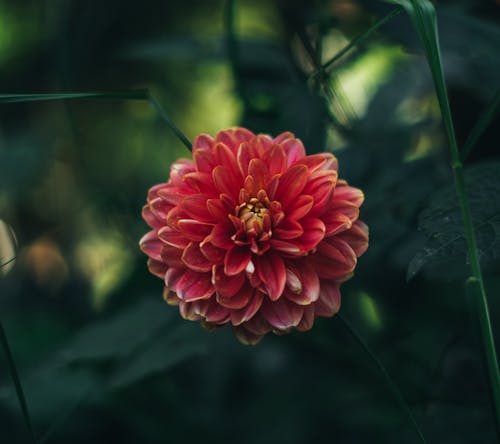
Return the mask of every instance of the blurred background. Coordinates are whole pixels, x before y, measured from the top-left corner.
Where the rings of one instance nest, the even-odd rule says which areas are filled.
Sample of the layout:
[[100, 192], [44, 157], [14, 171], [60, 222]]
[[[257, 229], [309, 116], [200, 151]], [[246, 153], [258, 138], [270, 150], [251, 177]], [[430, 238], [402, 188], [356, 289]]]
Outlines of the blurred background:
[[[473, 301], [463, 285], [470, 273], [453, 186], [448, 149], [431, 78], [418, 38], [405, 12], [398, 14], [319, 75], [317, 70], [357, 36], [395, 9], [392, 4], [363, 0], [239, 0], [232, 14], [226, 1], [163, 0], [0, 1], [0, 6], [0, 93], [147, 90], [189, 138], [238, 125], [273, 135], [289, 129], [302, 139], [309, 153], [330, 150], [340, 159], [340, 176], [366, 192], [361, 217], [371, 229], [370, 250], [360, 259], [355, 277], [342, 287], [342, 312], [386, 367], [413, 410], [430, 443], [489, 443], [496, 438]], [[147, 100], [91, 99], [0, 103], [0, 264], [13, 260], [0, 269], [0, 315], [19, 369], [37, 436], [48, 443], [173, 442], [303, 443], [308, 442], [369, 443], [418, 442], [418, 438], [389, 391], [375, 364], [339, 319], [319, 319], [310, 333], [266, 337], [257, 347], [240, 346], [227, 327], [208, 334], [196, 323], [187, 322], [161, 300], [162, 282], [147, 272], [146, 257], [138, 250], [138, 240], [148, 229], [139, 214], [150, 186], [166, 179], [172, 161], [190, 155]], [[497, 94], [500, 76], [500, 4], [494, 0], [436, 1], [443, 59], [459, 146], [463, 146], [481, 113]], [[495, 328], [500, 324], [500, 169], [498, 116], [479, 140], [467, 163], [467, 179]], [[3, 353], [0, 359], [0, 442], [29, 442]]]

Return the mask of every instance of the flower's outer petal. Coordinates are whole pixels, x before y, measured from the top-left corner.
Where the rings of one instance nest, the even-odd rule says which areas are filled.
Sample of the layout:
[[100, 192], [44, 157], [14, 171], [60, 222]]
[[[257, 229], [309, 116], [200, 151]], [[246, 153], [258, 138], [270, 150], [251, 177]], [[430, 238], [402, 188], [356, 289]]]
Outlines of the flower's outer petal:
[[141, 250], [147, 255], [153, 259], [158, 261], [162, 261], [161, 252], [162, 246], [163, 248], [163, 243], [159, 240], [155, 230], [150, 231], [143, 236], [139, 242]]
[[343, 213], [333, 210], [331, 210], [324, 214], [321, 218], [325, 225], [326, 232], [325, 233], [325, 237], [329, 237], [340, 233], [351, 228], [352, 224], [351, 219]]
[[172, 209], [172, 204], [168, 203], [165, 199], [160, 197], [155, 197], [157, 198], [152, 199], [149, 204], [149, 208], [152, 213], [158, 220], [162, 221], [166, 221], [168, 212]]
[[341, 182], [340, 186], [337, 186], [335, 190], [335, 199], [340, 200], [346, 200], [350, 202], [359, 208], [364, 200], [364, 196], [363, 192], [359, 189], [347, 185], [343, 185]]
[[269, 252], [255, 259], [255, 264], [257, 273], [264, 285], [271, 301], [275, 301], [280, 298], [285, 287], [286, 279], [286, 271], [283, 259], [278, 255], [273, 252]]
[[297, 162], [307, 166], [310, 174], [318, 170], [331, 170], [338, 171], [338, 162], [336, 158], [330, 153], [317, 153], [319, 154], [310, 155], [305, 157]]
[[312, 304], [304, 307], [304, 311], [303, 316], [300, 322], [296, 327], [297, 330], [302, 332], [307, 331], [311, 329], [314, 323], [315, 311], [315, 305], [317, 304]]
[[273, 142], [276, 144], [280, 144], [288, 139], [293, 139], [295, 138], [294, 134], [288, 131], [280, 134], [273, 139]]
[[262, 309], [263, 315], [272, 327], [280, 331], [285, 331], [299, 324], [303, 316], [304, 308], [292, 302], [282, 298], [274, 302], [269, 301], [267, 300], [263, 302]]
[[304, 194], [313, 196], [314, 200], [314, 204], [310, 214], [312, 216], [321, 216], [329, 206], [332, 199], [337, 178], [337, 173], [333, 171], [318, 171], [311, 176], [311, 180], [307, 184], [303, 190]]
[[246, 247], [240, 247], [235, 245], [226, 253], [224, 261], [224, 270], [225, 274], [229, 276], [233, 276], [242, 272], [245, 270], [248, 264], [251, 259], [252, 255], [251, 251]]
[[246, 142], [255, 138], [256, 136], [255, 134], [247, 129], [238, 127], [232, 129], [220, 131], [216, 136], [215, 141], [224, 143], [234, 153], [236, 153], [240, 144]]
[[211, 273], [199, 273], [188, 269], [179, 279], [176, 283], [176, 292], [179, 298], [187, 302], [209, 298], [214, 293], [215, 289], [211, 281]]
[[207, 208], [207, 200], [211, 197], [208, 195], [198, 194], [196, 195], [188, 196], [181, 201], [180, 206], [181, 209], [186, 212], [189, 218], [199, 221], [204, 222], [214, 222], [214, 218]]
[[344, 279], [350, 275], [355, 267], [357, 261], [355, 253], [348, 243], [341, 239], [337, 235], [324, 240], [321, 244], [318, 245], [317, 252], [309, 258], [320, 278], [323, 278], [339, 280]]
[[242, 309], [248, 305], [253, 295], [254, 291], [255, 290], [248, 285], [244, 285], [237, 293], [230, 297], [223, 297], [220, 293], [216, 292], [216, 299], [219, 304], [227, 308], [236, 310], [238, 309]]
[[167, 226], [165, 226], [158, 231], [158, 238], [163, 242], [174, 247], [183, 249], [189, 244], [189, 240], [179, 231]]
[[236, 156], [234, 152], [227, 147], [224, 143], [216, 143], [214, 150], [214, 155], [217, 163], [226, 167], [230, 171], [231, 175], [238, 179], [241, 183], [242, 179], [242, 176], [239, 170], [238, 164], [236, 160]]
[[277, 174], [281, 174], [285, 172], [287, 167], [287, 159], [286, 154], [283, 148], [279, 144], [273, 146], [267, 151], [263, 160], [268, 166], [270, 178]]
[[217, 302], [208, 301], [208, 307], [206, 311], [205, 316], [206, 321], [211, 322], [217, 324], [224, 324], [229, 322], [231, 314], [231, 310], [221, 306]]
[[361, 256], [366, 250], [368, 248], [368, 244], [369, 230], [367, 225], [358, 219], [353, 225], [351, 229], [343, 232], [337, 237], [344, 241], [352, 248], [355, 253], [357, 257]]
[[306, 153], [303, 145], [300, 139], [290, 138], [280, 143], [285, 152], [287, 156], [287, 167], [292, 165], [299, 160], [300, 160], [306, 156]]
[[149, 258], [147, 263], [149, 271], [156, 276], [162, 279], [163, 279], [168, 268], [168, 266], [162, 261], [158, 261], [151, 258]]
[[189, 240], [196, 241], [200, 241], [204, 240], [206, 236], [210, 234], [213, 228], [213, 224], [202, 222], [196, 220], [190, 219], [180, 219], [177, 224], [178, 229], [180, 230], [182, 234], [186, 236]]
[[212, 150], [200, 149], [193, 151], [193, 158], [196, 166], [196, 170], [205, 173], [212, 173], [213, 169], [217, 166], [216, 161], [212, 152]]
[[162, 247], [161, 255], [163, 262], [167, 264], [169, 267], [180, 268], [186, 268], [181, 259], [183, 250], [164, 244]]
[[170, 183], [161, 183], [151, 187], [148, 191], [147, 201], [148, 203], [150, 202], [154, 199], [158, 197], [158, 192], [163, 189], [171, 185], [168, 184]]
[[341, 297], [339, 288], [338, 284], [330, 281], [326, 281], [322, 280], [321, 285], [320, 295], [318, 300], [314, 306], [316, 316], [325, 317], [330, 317], [334, 315], [339, 311], [341, 302]]
[[171, 291], [168, 287], [164, 286], [163, 293], [163, 298], [168, 305], [177, 306], [178, 306], [180, 301], [177, 296], [175, 292]]
[[199, 149], [211, 150], [213, 147], [214, 143], [214, 139], [209, 135], [205, 133], [202, 133], [194, 139], [193, 144], [193, 151], [195, 151]]
[[293, 240], [301, 247], [302, 251], [309, 252], [319, 244], [323, 239], [325, 235], [326, 231], [325, 225], [322, 220], [316, 218], [308, 217], [301, 220], [301, 224], [304, 232], [303, 235], [296, 239]]
[[212, 263], [210, 263], [202, 253], [199, 246], [198, 242], [190, 242], [184, 250], [181, 259], [184, 264], [189, 268], [194, 271], [201, 272], [206, 272], [212, 270]]
[[150, 205], [145, 205], [142, 210], [142, 217], [151, 228], [157, 229], [163, 226], [164, 222], [154, 215], [149, 206]]
[[283, 207], [287, 209], [287, 205], [295, 200], [303, 190], [308, 180], [308, 170], [306, 166], [302, 165], [297, 165], [290, 168], [281, 176], [274, 196], [270, 196], [271, 199], [280, 201]]
[[287, 264], [287, 291], [284, 293], [287, 299], [299, 305], [308, 305], [318, 300], [320, 291], [320, 282], [317, 273], [307, 259], [299, 261], [296, 265], [292, 262]]
[[239, 325], [249, 320], [257, 313], [261, 306], [264, 299], [264, 294], [256, 289], [252, 289], [253, 295], [250, 300], [248, 304], [243, 308], [238, 310], [231, 310], [231, 322], [233, 326]]
[[196, 171], [191, 173], [184, 175], [183, 179], [187, 186], [199, 193], [207, 194], [211, 196], [216, 196], [217, 194], [213, 181], [211, 173], [205, 172]]
[[334, 199], [329, 207], [328, 212], [335, 212], [340, 213], [347, 217], [352, 223], [357, 220], [359, 216], [359, 207], [353, 203], [349, 201], [345, 200], [338, 200], [336, 194], [334, 194]]
[[224, 273], [224, 266], [213, 266], [212, 280], [215, 286], [217, 293], [226, 298], [229, 298], [233, 296], [239, 291], [240, 291], [243, 285], [246, 281], [246, 277], [244, 271], [236, 275], [230, 276]]
[[182, 266], [180, 267], [172, 267], [168, 269], [165, 275], [164, 280], [165, 286], [170, 289], [174, 291], [176, 291], [176, 285], [180, 278], [184, 275], [185, 271], [185, 268], [181, 268]]
[[233, 331], [235, 335], [239, 342], [245, 345], [254, 345], [258, 344], [264, 335], [258, 335], [250, 331], [243, 325], [233, 326]]

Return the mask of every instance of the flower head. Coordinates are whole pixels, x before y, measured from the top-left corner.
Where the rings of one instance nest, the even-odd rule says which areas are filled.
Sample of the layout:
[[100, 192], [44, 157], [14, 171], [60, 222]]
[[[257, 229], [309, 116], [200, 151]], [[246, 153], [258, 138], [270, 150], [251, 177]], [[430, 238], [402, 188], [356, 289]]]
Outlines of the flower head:
[[179, 306], [180, 312], [185, 319], [201, 321], [207, 328], [231, 324], [239, 340], [245, 343], [257, 343], [267, 332], [286, 333], [294, 329], [304, 332], [312, 327], [315, 317], [332, 317], [340, 308], [339, 285], [352, 275], [358, 258], [368, 247], [368, 227], [357, 218], [364, 194], [338, 178], [336, 159], [330, 152], [306, 156], [302, 142], [287, 131], [275, 138], [265, 135], [256, 135], [243, 127], [219, 132], [214, 139], [206, 134], [198, 135], [193, 144], [193, 160], [178, 160], [171, 167], [169, 182], [151, 187], [142, 216], [152, 229], [140, 241], [142, 251], [149, 256], [149, 271], [165, 281], [164, 299], [170, 304]]

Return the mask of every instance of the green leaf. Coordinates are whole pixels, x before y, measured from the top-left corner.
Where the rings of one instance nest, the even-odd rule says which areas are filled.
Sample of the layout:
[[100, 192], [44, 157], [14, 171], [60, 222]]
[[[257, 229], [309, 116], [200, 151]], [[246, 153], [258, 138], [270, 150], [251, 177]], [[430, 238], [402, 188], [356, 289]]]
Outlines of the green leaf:
[[130, 90], [132, 91], [112, 92], [77, 92], [55, 93], [42, 93], [20, 94], [0, 94], [0, 103], [17, 103], [24, 102], [47, 101], [55, 100], [76, 99], [101, 98], [106, 99], [144, 100], [148, 100], [148, 94], [147, 90]]
[[[427, 242], [422, 250], [418, 251], [410, 263], [407, 272], [407, 279], [411, 279], [425, 266], [435, 265], [432, 274], [439, 274], [443, 277], [450, 278], [461, 276], [467, 272], [468, 255], [467, 244], [464, 232], [461, 212], [454, 187], [450, 185], [439, 192], [432, 198], [428, 207], [419, 215], [419, 228], [427, 238]], [[475, 165], [465, 170], [465, 178], [480, 261], [485, 267], [500, 260], [500, 163], [490, 163], [486, 164]]]

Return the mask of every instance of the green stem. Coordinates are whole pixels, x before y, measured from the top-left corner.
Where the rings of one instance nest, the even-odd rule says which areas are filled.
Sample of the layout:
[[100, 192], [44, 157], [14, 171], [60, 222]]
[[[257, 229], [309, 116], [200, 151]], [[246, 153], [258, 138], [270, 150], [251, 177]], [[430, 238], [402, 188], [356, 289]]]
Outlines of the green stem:
[[469, 136], [464, 144], [461, 155], [461, 161], [464, 162], [467, 158], [482, 135], [487, 126], [492, 122], [494, 118], [500, 107], [500, 87], [496, 93], [493, 99], [482, 114], [474, 127], [471, 132]]
[[149, 102], [155, 109], [163, 120], [170, 128], [183, 144], [190, 150], [192, 150], [192, 146], [189, 140], [173, 122], [161, 106], [151, 95], [147, 89], [134, 90], [113, 92], [76, 92], [54, 93], [15, 94], [0, 94], [0, 103], [15, 103], [39, 101], [80, 99], [112, 99], [135, 100], [144, 100]]
[[436, 14], [433, 5], [427, 0], [409, 0], [402, 3], [413, 20], [422, 40], [433, 79], [444, 125], [449, 142], [455, 186], [460, 205], [469, 258], [474, 278], [472, 282], [478, 287], [477, 299], [480, 324], [484, 351], [486, 355], [488, 375], [491, 388], [494, 407], [497, 435], [500, 441], [500, 377], [490, 317], [486, 292], [484, 284], [473, 225], [471, 212], [466, 190], [463, 168], [457, 144], [442, 65], [439, 43]]
[[[325, 70], [327, 69], [346, 54], [352, 49], [367, 39], [370, 35], [381, 27], [386, 23], [396, 16], [402, 12], [402, 7], [397, 7], [390, 12], [390, 13], [379, 20], [375, 23], [363, 33], [357, 36], [334, 56], [330, 60], [326, 62], [321, 66], [321, 70]], [[317, 71], [311, 75], [317, 74]]]
[[380, 372], [390, 391], [400, 407], [406, 414], [407, 419], [423, 443], [427, 442], [411, 410], [397, 386], [384, 366], [381, 362], [371, 350], [352, 325], [344, 318], [339, 314], [335, 315], [341, 322], [344, 327], [361, 347], [364, 351], [371, 359], [373, 361]]
[[11, 258], [5, 262], [1, 264], [0, 263], [0, 268], [2, 268], [7, 265], [11, 263], [16, 260], [16, 257], [15, 256]]
[[8, 366], [15, 388], [18, 400], [22, 411], [23, 417], [32, 439], [33, 443], [37, 443], [36, 437], [34, 431], [30, 417], [26, 401], [19, 376], [11, 350], [9, 346], [6, 334], [3, 326], [0, 321], [0, 342], [4, 351], [7, 361]]
[[173, 122], [168, 116], [166, 112], [156, 100], [148, 93], [147, 98], [148, 102], [154, 107], [161, 117], [174, 133], [185, 146], [188, 150], [192, 151], [192, 145], [188, 138], [184, 134]]

